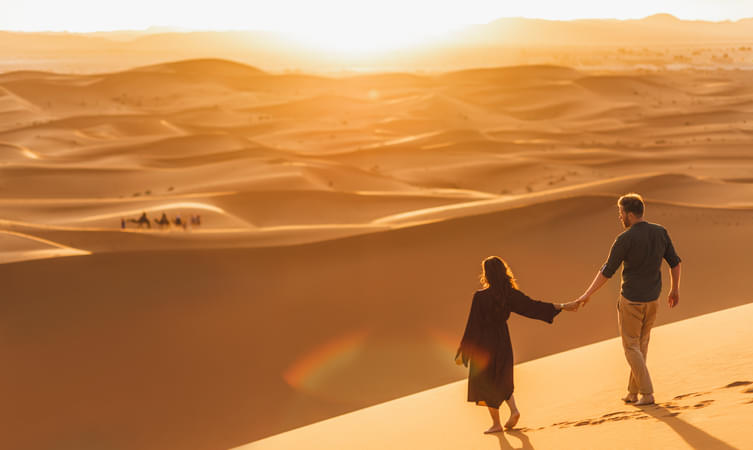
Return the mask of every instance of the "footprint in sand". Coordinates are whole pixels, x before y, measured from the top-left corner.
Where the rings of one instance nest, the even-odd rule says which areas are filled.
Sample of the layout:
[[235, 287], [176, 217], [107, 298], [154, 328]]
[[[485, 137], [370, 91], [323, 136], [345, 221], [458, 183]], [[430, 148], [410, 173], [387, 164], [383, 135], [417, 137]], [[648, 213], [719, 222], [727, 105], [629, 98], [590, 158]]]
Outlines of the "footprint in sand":
[[689, 394], [685, 394], [679, 395], [674, 397], [673, 400], [679, 400], [688, 397], [693, 396], [698, 394], [696, 393], [687, 393]]
[[713, 398], [709, 400], [704, 400], [692, 406], [697, 409], [709, 406], [710, 404], [714, 402]]
[[[636, 420], [648, 420], [653, 416], [645, 414], [643, 410], [630, 411], [622, 410], [604, 414], [598, 418], [592, 419], [586, 419], [575, 421], [565, 421], [552, 424], [551, 427], [556, 427], [563, 428], [599, 425], [605, 422], [613, 422], [633, 419]], [[673, 401], [695, 398], [709, 394], [712, 392], [693, 392], [675, 396], [672, 401], [662, 403], [658, 403], [652, 408], [662, 408], [671, 411], [661, 417], [676, 417], [681, 414], [680, 410], [695, 409], [699, 409], [707, 407], [714, 403], [714, 399], [701, 400], [694, 404], [690, 405], [677, 405]], [[719, 389], [733, 388], [735, 387], [753, 385], [752, 381], [735, 381]], [[750, 387], [741, 392], [748, 394], [753, 394], [753, 387]], [[526, 429], [526, 431], [537, 431], [545, 429], [547, 427], [541, 427], [533, 429]], [[753, 400], [748, 400], [745, 404], [753, 404]]]
[[[745, 394], [753, 394], [753, 388], [749, 388], [742, 391]], [[749, 401], [745, 401], [744, 404], [753, 404], [753, 400], [747, 400]]]
[[[642, 410], [630, 411], [622, 410], [604, 414], [600, 417], [595, 419], [586, 419], [573, 422], [561, 422], [553, 424], [552, 427], [557, 427], [562, 428], [588, 426], [598, 425], [607, 422], [613, 422], [627, 420], [648, 420], [652, 418], [652, 415], [647, 414]], [[712, 399], [707, 399], [691, 405], [677, 405], [672, 402], [658, 403], [652, 408], [663, 408], [667, 410], [675, 410], [662, 415], [662, 417], [675, 417], [681, 414], [678, 410], [684, 410], [692, 408], [697, 409], [703, 408], [710, 405], [715, 401]], [[677, 396], [675, 399], [682, 399], [706, 394], [708, 393], [690, 393]]]
[[[656, 404], [659, 406], [665, 408], [669, 410], [686, 410], [692, 408], [698, 409], [706, 407], [714, 402], [713, 398], [708, 400], [704, 400], [694, 404], [692, 406], [686, 405], [677, 405], [671, 402]], [[672, 415], [680, 414], [678, 412]], [[683, 396], [687, 397], [688, 395]]]
[[[743, 386], [747, 386], [753, 384], [753, 382], [751, 381], [737, 381], [730, 383], [723, 388], [731, 388]], [[753, 394], [753, 387], [746, 389], [742, 391], [742, 393], [749, 394]], [[743, 404], [753, 404], [753, 400], [748, 400], [750, 401], [743, 402]]]
[[668, 409], [673, 410], [681, 410], [688, 409], [691, 407], [689, 406], [680, 406], [670, 402], [666, 402], [668, 403], [660, 404], [660, 405]]
[[689, 397], [697, 397], [709, 394], [711, 392], [697, 392], [693, 393], [690, 393], [679, 395], [673, 398], [673, 400], [678, 400]]
[[603, 415], [599, 418], [595, 419], [587, 419], [571, 422], [562, 422], [553, 424], [552, 427], [557, 426], [560, 428], [566, 428], [571, 426], [576, 427], [591, 425], [598, 425], [608, 421], [618, 421], [627, 420], [632, 418], [641, 419], [651, 418], [648, 416], [644, 416], [641, 411], [636, 411], [632, 412], [626, 411], [615, 411], [617, 412], [608, 413]]
[[[609, 419], [607, 420], [612, 421], [618, 421], [627, 420], [631, 418], [631, 415], [624, 415], [625, 416], [616, 416]], [[633, 414], [632, 416], [634, 416], [637, 414]]]
[[554, 427], [554, 426], [558, 426], [561, 428], [563, 428], [570, 425], [576, 424], [578, 422], [569, 422], [565, 421], [567, 422], [559, 422], [551, 425]]

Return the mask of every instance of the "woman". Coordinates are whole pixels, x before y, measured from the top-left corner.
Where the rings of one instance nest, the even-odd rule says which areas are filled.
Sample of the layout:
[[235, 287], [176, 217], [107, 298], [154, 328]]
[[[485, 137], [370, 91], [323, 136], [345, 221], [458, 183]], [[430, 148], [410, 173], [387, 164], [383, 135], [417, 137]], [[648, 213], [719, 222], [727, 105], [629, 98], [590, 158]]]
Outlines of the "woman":
[[484, 433], [494, 433], [502, 430], [499, 415], [499, 408], [502, 402], [506, 401], [510, 409], [510, 417], [504, 428], [513, 428], [521, 417], [513, 396], [513, 356], [507, 320], [512, 312], [528, 317], [552, 323], [555, 316], [563, 309], [570, 311], [577, 311], [578, 304], [574, 302], [566, 304], [555, 304], [542, 302], [531, 299], [519, 290], [510, 269], [500, 257], [492, 256], [485, 259], [482, 263], [481, 283], [484, 289], [475, 292], [464, 335], [456, 356], [456, 364], [470, 365], [468, 385], [468, 400], [482, 406], [487, 406], [494, 424]]

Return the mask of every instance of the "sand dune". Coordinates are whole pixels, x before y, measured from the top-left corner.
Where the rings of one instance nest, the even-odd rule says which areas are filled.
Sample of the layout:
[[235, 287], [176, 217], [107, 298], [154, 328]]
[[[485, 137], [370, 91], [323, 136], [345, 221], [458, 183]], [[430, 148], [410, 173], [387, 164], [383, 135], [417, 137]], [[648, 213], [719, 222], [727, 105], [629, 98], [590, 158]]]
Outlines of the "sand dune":
[[627, 366], [622, 357], [621, 343], [614, 339], [518, 365], [516, 369], [516, 395], [523, 414], [517, 430], [491, 435], [481, 434], [490, 420], [484, 409], [465, 402], [467, 382], [461, 381], [337, 417], [239, 447], [246, 449], [332, 448], [395, 449], [425, 447], [442, 449], [469, 448], [568, 448], [627, 449], [648, 446], [658, 448], [695, 448], [720, 449], [747, 448], [753, 444], [750, 434], [744, 431], [753, 419], [753, 381], [750, 376], [753, 369], [749, 348], [741, 342], [750, 342], [753, 336], [747, 324], [753, 316], [753, 305], [749, 304], [653, 329], [650, 365], [658, 390], [657, 405], [645, 407], [624, 406], [620, 400]]
[[213, 81], [229, 78], [242, 78], [253, 76], [263, 75], [265, 73], [259, 69], [243, 64], [221, 59], [203, 59], [187, 60], [141, 67], [125, 72], [136, 72], [147, 73], [151, 72], [160, 73], [168, 73], [180, 76], [189, 76], [193, 75], [201, 77], [205, 77], [210, 76]]
[[[639, 190], [648, 200], [648, 219], [667, 225], [685, 264], [682, 308], [659, 313], [662, 325], [745, 303], [746, 280], [736, 275], [749, 263], [753, 217], [750, 97], [745, 73], [694, 70], [594, 72], [554, 66], [522, 66], [425, 75], [396, 73], [333, 77], [272, 73], [228, 61], [205, 59], [138, 67], [117, 72], [80, 75], [28, 71], [0, 74], [0, 263], [0, 282], [4, 288], [0, 325], [8, 332], [0, 345], [18, 363], [2, 382], [18, 387], [10, 394], [1, 447], [16, 448], [34, 437], [29, 447], [228, 448], [461, 379], [451, 362], [482, 258], [495, 253], [509, 260], [524, 290], [535, 298], [565, 301], [581, 293], [601, 265], [620, 227], [615, 216], [617, 195]], [[585, 315], [567, 316], [554, 327], [513, 320], [516, 359], [523, 362], [615, 337], [613, 302], [618, 283], [612, 281]], [[165, 212], [171, 220], [201, 214], [201, 226], [156, 228], [153, 220]], [[145, 211], [153, 221], [150, 230], [119, 219], [134, 219]]]
[[573, 80], [579, 77], [579, 72], [570, 68], [548, 65], [533, 65], [529, 66], [518, 66], [494, 68], [474, 69], [461, 70], [442, 75], [441, 78], [450, 82], [475, 83], [503, 83], [503, 86], [514, 85], [518, 87], [539, 84], [543, 81]]
[[264, 76], [264, 72], [256, 68], [247, 65], [220, 59], [196, 59], [146, 66], [115, 73], [108, 73], [100, 75], [91, 85], [93, 89], [113, 94], [120, 94], [124, 91], [130, 91], [145, 95], [169, 96], [171, 90], [164, 90], [168, 86], [177, 90], [185, 89], [185, 85], [202, 85], [204, 93], [216, 91], [216, 86], [238, 87], [242, 88], [248, 81], [250, 77]]
[[80, 255], [86, 255], [90, 252], [73, 248], [40, 238], [20, 233], [7, 230], [0, 230], [0, 245], [3, 249], [0, 252], [0, 264], [5, 264], [20, 261]]
[[[233, 446], [461, 378], [450, 360], [463, 325], [481, 257], [493, 252], [510, 260], [523, 289], [536, 298], [562, 301], [578, 294], [598, 269], [618, 228], [615, 218], [613, 196], [575, 198], [387, 231], [300, 245], [241, 249], [243, 237], [230, 234], [131, 232], [36, 230], [41, 235], [84, 248], [96, 248], [91, 256], [10, 265], [0, 274], [9, 300], [4, 319], [13, 323], [26, 354], [38, 355], [13, 373], [32, 384], [36, 373], [65, 370], [41, 392], [14, 378], [22, 397], [9, 398], [10, 404], [24, 404], [15, 417], [21, 421], [44, 403], [55, 423], [43, 421], [37, 443], [92, 441], [98, 446], [117, 441], [125, 446], [210, 448]], [[747, 285], [734, 270], [747, 262], [751, 217], [749, 211], [706, 211], [659, 203], [651, 205], [651, 218], [668, 226], [686, 265], [682, 307], [670, 313], [662, 302], [659, 323], [682, 319], [742, 303], [739, 294]], [[590, 304], [587, 315], [567, 316], [554, 327], [518, 320], [512, 322], [517, 361], [524, 361], [615, 336], [614, 307], [617, 286], [614, 282]], [[55, 324], [56, 343], [29, 341], [24, 332], [32, 323]], [[176, 432], [154, 428], [156, 416], [170, 417]], [[89, 311], [83, 329], [80, 319], [58, 320], [80, 310]], [[124, 246], [120, 236], [142, 240], [141, 246]], [[92, 360], [86, 355], [102, 353], [116, 348], [107, 359]], [[86, 432], [94, 425], [104, 427], [101, 436]], [[699, 229], [716, 238], [699, 242]], [[65, 409], [74, 395], [80, 409]], [[88, 385], [92, 373], [100, 374], [99, 383]], [[552, 275], [554, 282], [542, 282], [542, 273]], [[43, 286], [32, 283], [40, 277], [48, 281]], [[697, 262], [714, 260], [715, 264], [697, 266]], [[143, 414], [145, 405], [156, 415]], [[8, 435], [10, 444], [21, 434]]]

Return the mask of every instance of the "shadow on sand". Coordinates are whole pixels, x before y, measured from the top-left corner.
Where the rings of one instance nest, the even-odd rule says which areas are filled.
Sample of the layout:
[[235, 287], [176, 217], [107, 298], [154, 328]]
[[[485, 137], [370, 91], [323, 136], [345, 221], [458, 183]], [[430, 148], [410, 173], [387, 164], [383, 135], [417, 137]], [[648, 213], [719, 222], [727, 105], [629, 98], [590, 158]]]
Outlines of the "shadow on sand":
[[[512, 430], [504, 432], [496, 433], [494, 435], [499, 439], [500, 449], [503, 450], [533, 450], [534, 448], [531, 443], [529, 438], [526, 434], [519, 430]], [[513, 446], [508, 439], [508, 435], [513, 436], [520, 440], [522, 443], [522, 447]], [[516, 440], [512, 439], [513, 443]]]
[[660, 405], [653, 405], [647, 407], [639, 408], [646, 414], [666, 424], [670, 427], [690, 446], [696, 449], [705, 449], [736, 450], [736, 448], [724, 442], [693, 425], [678, 418], [674, 412]]

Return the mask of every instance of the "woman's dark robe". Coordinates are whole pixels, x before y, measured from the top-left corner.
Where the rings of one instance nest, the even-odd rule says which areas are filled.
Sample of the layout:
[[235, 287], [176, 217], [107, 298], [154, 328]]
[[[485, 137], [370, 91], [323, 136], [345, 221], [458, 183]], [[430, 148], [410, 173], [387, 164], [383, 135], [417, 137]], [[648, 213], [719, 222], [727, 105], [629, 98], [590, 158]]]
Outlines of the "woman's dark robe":
[[474, 294], [471, 309], [462, 341], [458, 352], [462, 354], [463, 365], [470, 363], [468, 386], [468, 401], [481, 405], [497, 408], [512, 395], [514, 389], [513, 378], [513, 354], [507, 320], [512, 312], [531, 318], [552, 323], [555, 316], [560, 312], [552, 304], [533, 300], [515, 288], [504, 298], [496, 297], [491, 289], [479, 290]]

